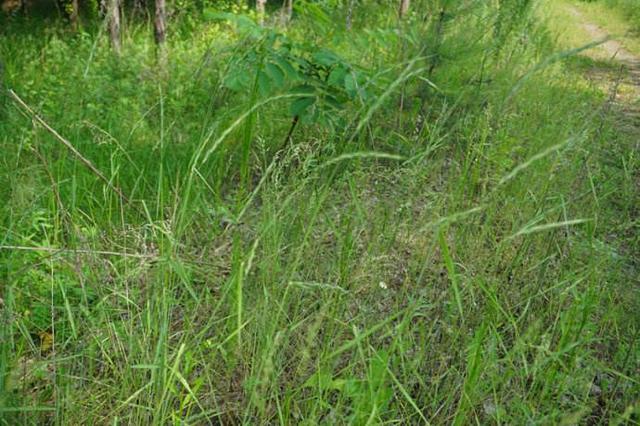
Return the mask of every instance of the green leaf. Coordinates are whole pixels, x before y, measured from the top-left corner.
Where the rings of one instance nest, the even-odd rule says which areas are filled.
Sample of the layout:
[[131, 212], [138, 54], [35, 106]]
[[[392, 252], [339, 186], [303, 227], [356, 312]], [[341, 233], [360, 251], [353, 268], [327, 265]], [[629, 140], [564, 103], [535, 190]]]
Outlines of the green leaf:
[[259, 71], [257, 76], [258, 84], [258, 91], [260, 95], [264, 97], [268, 96], [271, 92], [273, 88], [271, 81], [268, 75], [264, 71]]
[[313, 58], [315, 62], [321, 65], [329, 67], [334, 65], [340, 62], [340, 58], [336, 54], [331, 51], [326, 49], [322, 49], [313, 54]]
[[281, 68], [277, 65], [273, 63], [267, 63], [265, 67], [265, 71], [266, 73], [277, 88], [281, 88], [284, 86], [284, 82], [285, 74]]
[[314, 94], [316, 93], [316, 89], [313, 85], [307, 84], [302, 84], [295, 87], [291, 90], [293, 93], [300, 94]]
[[290, 62], [283, 57], [279, 56], [274, 58], [276, 62], [284, 72], [287, 78], [291, 80], [298, 80], [299, 76], [297, 71]]
[[342, 66], [337, 66], [339, 67], [334, 68], [329, 75], [327, 82], [330, 85], [338, 87], [344, 87], [345, 80], [345, 76], [347, 75], [348, 70]]
[[341, 110], [344, 108], [344, 102], [342, 102], [337, 98], [333, 96], [329, 95], [325, 95], [323, 98], [324, 103], [329, 107], [334, 109]]
[[290, 109], [292, 116], [296, 117], [304, 117], [307, 113], [309, 107], [315, 103], [316, 99], [315, 97], [302, 97], [304, 98], [299, 98], [292, 102]]
[[223, 80], [223, 85], [233, 91], [241, 91], [250, 87], [252, 83], [249, 74], [244, 70], [238, 67], [231, 70], [228, 76]]
[[358, 92], [357, 87], [357, 83], [353, 73], [349, 73], [345, 75], [344, 82], [344, 86], [347, 93], [352, 97], [356, 97], [356, 96]]

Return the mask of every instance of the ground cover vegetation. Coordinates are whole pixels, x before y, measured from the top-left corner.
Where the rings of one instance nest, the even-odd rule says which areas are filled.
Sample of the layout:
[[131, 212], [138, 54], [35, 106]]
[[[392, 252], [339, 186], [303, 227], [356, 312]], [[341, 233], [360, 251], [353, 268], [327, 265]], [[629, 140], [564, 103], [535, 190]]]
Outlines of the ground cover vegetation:
[[0, 424], [607, 424], [638, 424], [640, 417], [639, 280], [640, 132], [615, 102], [618, 84], [591, 84], [584, 70], [595, 64], [617, 70], [617, 64], [581, 56], [594, 45], [564, 47], [542, 13], [550, 4], [523, 0], [306, 1], [284, 2], [182, 2], [62, 4], [57, 13], [36, 4], [7, 7], [0, 17], [0, 303]]
[[636, 30], [640, 30], [640, 3], [633, 0], [592, 0], [587, 2], [593, 3], [598, 2], [614, 10], [617, 10], [623, 13], [631, 22], [634, 26]]

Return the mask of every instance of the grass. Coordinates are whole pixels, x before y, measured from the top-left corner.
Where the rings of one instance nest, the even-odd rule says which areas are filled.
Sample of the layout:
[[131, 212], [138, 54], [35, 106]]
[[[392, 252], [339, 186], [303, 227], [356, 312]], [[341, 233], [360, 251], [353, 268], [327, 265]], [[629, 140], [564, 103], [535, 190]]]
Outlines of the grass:
[[[593, 37], [576, 19], [572, 14], [571, 9], [579, 11], [586, 21], [592, 23], [605, 30], [613, 39], [618, 41], [629, 51], [635, 54], [640, 54], [640, 41], [634, 19], [630, 19], [621, 8], [614, 7], [605, 1], [586, 2], [574, 0], [563, 0], [555, 2], [545, 2], [545, 10], [549, 13], [550, 24], [560, 35], [560, 44], [566, 46], [576, 46], [585, 41], [592, 41]], [[590, 54], [597, 59], [609, 59], [610, 55], [605, 50], [601, 48], [593, 50]]]
[[638, 3], [631, 0], [607, 0], [607, 5], [620, 11], [622, 11], [627, 18], [635, 27], [636, 31], [640, 30], [639, 22], [640, 16], [640, 6]]
[[[399, 38], [393, 10], [382, 8], [356, 14], [351, 34], [338, 30], [339, 12], [314, 8], [298, 15], [286, 33], [291, 39], [331, 48], [356, 69], [366, 70], [371, 98], [353, 98], [327, 122], [300, 123], [282, 148], [292, 124], [287, 100], [249, 90], [232, 91], [223, 84], [230, 68], [249, 50], [253, 40], [224, 24], [197, 22], [198, 31], [177, 32], [171, 40], [169, 68], [158, 74], [146, 28], [132, 26], [119, 60], [93, 31], [75, 35], [56, 25], [35, 28], [16, 21], [5, 27], [0, 52], [6, 67], [6, 83], [109, 179], [107, 186], [8, 96], [0, 98], [0, 144], [6, 154], [0, 162], [1, 279], [0, 422], [7, 424], [207, 424], [536, 423], [637, 423], [640, 416], [638, 370], [638, 187], [637, 129], [622, 129], [607, 93], [589, 84], [569, 60], [547, 61], [556, 52], [549, 29], [514, 7], [495, 24], [496, 9], [476, 3], [473, 9], [452, 7], [446, 24], [415, 18]], [[111, 186], [121, 189], [130, 202], [125, 202]]]

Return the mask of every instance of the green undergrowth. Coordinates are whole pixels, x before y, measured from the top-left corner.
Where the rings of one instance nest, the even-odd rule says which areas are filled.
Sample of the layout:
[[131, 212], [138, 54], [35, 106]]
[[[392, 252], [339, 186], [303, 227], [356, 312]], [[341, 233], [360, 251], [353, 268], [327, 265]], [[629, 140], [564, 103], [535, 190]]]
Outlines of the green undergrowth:
[[171, 39], [167, 66], [160, 70], [145, 26], [129, 28], [121, 57], [115, 57], [99, 33], [73, 34], [53, 24], [34, 26], [15, 21], [0, 29], [5, 83], [109, 180], [105, 184], [9, 95], [0, 98], [0, 298], [0, 424], [425, 424], [514, 424], [637, 423], [639, 418], [638, 279], [639, 273], [637, 132], [619, 128], [608, 94], [588, 84], [568, 53], [558, 54], [546, 29], [531, 18], [528, 2], [513, 0], [496, 9], [484, 2], [440, 1], [419, 6], [407, 23], [397, 24], [394, 5], [363, 6], [348, 33], [342, 28], [344, 9], [302, 4], [289, 28], [253, 26], [250, 17], [238, 19], [213, 11]]

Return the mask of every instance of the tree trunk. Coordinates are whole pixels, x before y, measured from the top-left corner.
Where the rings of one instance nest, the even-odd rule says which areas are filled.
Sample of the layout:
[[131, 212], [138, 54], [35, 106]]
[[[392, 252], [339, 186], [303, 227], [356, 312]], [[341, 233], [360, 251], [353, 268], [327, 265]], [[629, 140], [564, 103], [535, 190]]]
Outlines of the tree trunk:
[[1, 89], [3, 94], [5, 90], [4, 73], [4, 65], [2, 61], [2, 58], [0, 58], [0, 91]]
[[157, 48], [157, 53], [158, 69], [161, 74], [164, 74], [167, 69], [167, 63], [166, 34], [166, 0], [155, 0], [155, 8], [154, 31], [155, 40]]
[[149, 17], [147, 4], [146, 0], [134, 0], [133, 2], [132, 21], [134, 17], [135, 18], [142, 17], [146, 19]]
[[282, 14], [282, 19], [283, 25], [287, 23], [291, 20], [293, 12], [293, 0], [285, 0], [283, 3], [281, 14]]
[[121, 50], [120, 9], [120, 0], [108, 0], [108, 9], [109, 31], [111, 44], [114, 51], [118, 56]]
[[268, 0], [256, 0], [256, 9], [258, 17], [259, 23], [262, 26], [264, 26], [264, 22], [266, 7], [266, 1]]
[[346, 23], [346, 31], [350, 31], [352, 27], [352, 19], [355, 0], [348, 0], [347, 8]]
[[78, 31], [79, 27], [79, 21], [78, 23], [79, 13], [79, 7], [78, 0], [72, 0], [71, 3], [71, 8], [70, 19], [73, 31]]
[[399, 15], [401, 19], [405, 17], [408, 13], [410, 8], [410, 0], [400, 0]]
[[155, 0], [155, 40], [158, 47], [162, 48], [166, 40], [166, 0]]

